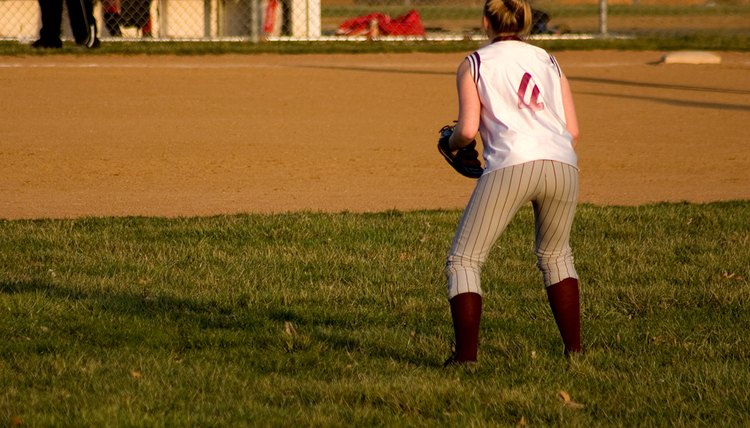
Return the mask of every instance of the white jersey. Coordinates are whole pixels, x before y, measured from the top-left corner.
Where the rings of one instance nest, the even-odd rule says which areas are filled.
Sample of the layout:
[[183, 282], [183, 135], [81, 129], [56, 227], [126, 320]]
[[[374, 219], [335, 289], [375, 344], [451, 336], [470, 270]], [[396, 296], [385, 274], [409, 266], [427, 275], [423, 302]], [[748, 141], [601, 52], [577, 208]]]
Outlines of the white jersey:
[[572, 145], [572, 136], [567, 130], [562, 98], [561, 71], [555, 59], [544, 50], [518, 40], [505, 40], [496, 42], [479, 49], [467, 57], [470, 64], [471, 73], [477, 88], [482, 107], [479, 131], [482, 139], [486, 172], [537, 160], [550, 160], [559, 161], [577, 167], [577, 157]]

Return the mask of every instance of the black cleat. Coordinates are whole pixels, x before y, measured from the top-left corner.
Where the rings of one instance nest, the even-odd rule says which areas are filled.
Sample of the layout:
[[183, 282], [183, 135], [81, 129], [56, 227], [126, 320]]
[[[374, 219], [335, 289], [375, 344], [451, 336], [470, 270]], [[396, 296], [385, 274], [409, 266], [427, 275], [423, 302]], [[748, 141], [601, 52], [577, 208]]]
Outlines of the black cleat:
[[31, 47], [38, 49], [46, 49], [50, 48], [54, 49], [58, 49], [62, 48], [62, 41], [58, 39], [56, 40], [51, 40], [39, 39], [31, 44]]
[[443, 367], [446, 368], [455, 366], [456, 367], [463, 367], [472, 368], [477, 366], [477, 361], [459, 361], [457, 358], [455, 352], [443, 363]]
[[76, 44], [81, 47], [88, 49], [96, 49], [100, 47], [101, 43], [100, 39], [96, 38], [92, 39], [86, 39], [85, 41], [79, 42], [77, 40]]
[[86, 45], [86, 48], [91, 49], [96, 49], [100, 47], [101, 46], [101, 42], [100, 39], [96, 38], [92, 42]]

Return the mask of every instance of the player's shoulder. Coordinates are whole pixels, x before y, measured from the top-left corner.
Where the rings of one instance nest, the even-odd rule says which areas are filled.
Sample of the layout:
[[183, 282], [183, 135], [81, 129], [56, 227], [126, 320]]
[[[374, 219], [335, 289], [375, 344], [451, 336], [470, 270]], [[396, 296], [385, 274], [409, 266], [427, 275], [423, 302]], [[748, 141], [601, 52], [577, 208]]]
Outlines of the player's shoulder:
[[512, 57], [535, 56], [546, 57], [550, 55], [544, 49], [524, 41], [520, 41], [512, 40], [492, 43], [482, 46], [472, 53], [472, 55], [476, 54], [481, 58], [507, 58]]

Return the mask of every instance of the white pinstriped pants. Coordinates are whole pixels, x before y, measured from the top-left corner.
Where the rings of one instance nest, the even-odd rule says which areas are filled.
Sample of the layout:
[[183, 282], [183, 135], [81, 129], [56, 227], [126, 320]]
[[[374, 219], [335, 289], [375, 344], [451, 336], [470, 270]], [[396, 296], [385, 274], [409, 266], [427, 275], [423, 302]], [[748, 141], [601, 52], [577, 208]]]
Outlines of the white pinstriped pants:
[[538, 160], [493, 171], [480, 178], [465, 210], [455, 235], [446, 263], [446, 274], [448, 281], [448, 298], [467, 292], [482, 294], [480, 275], [482, 267], [492, 247], [519, 209], [529, 201], [533, 204], [535, 223], [535, 241], [534, 250], [537, 257], [537, 265], [543, 275], [546, 288], [567, 278], [578, 278], [574, 265], [569, 239], [579, 191], [578, 171], [575, 167], [561, 162], [546, 160]]

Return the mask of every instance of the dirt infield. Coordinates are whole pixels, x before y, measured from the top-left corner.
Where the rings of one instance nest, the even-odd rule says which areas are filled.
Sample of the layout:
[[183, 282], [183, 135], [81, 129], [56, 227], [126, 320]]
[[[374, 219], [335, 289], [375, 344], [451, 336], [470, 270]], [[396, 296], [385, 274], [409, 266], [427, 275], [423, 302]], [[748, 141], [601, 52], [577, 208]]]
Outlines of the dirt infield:
[[[434, 150], [437, 128], [456, 117], [454, 71], [464, 54], [385, 54], [381, 55], [350, 55], [147, 57], [50, 56], [0, 58], [0, 219], [133, 215], [184, 216], [305, 210], [324, 211], [369, 211], [464, 207], [473, 183], [453, 173]], [[750, 198], [750, 138], [744, 125], [750, 123], [750, 53], [722, 53], [722, 65], [658, 65], [662, 52], [556, 52], [573, 86], [582, 133], [579, 149], [582, 185], [581, 202], [630, 205], [664, 201], [709, 201]]]

